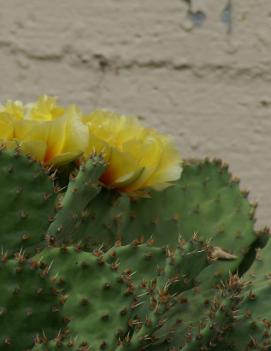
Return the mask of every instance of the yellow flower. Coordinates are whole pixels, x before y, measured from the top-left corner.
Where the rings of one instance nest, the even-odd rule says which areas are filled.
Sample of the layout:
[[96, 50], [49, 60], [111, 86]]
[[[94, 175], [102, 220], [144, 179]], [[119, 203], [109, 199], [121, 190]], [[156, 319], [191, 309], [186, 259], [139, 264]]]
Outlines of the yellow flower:
[[182, 170], [180, 156], [177, 150], [170, 139], [151, 129], [144, 128], [136, 118], [119, 115], [104, 111], [96, 111], [88, 116], [84, 116], [83, 121], [89, 126], [89, 143], [85, 153], [86, 158], [92, 151], [102, 152], [108, 164], [108, 168], [102, 177], [102, 181], [108, 186], [122, 190], [120, 191], [135, 193], [139, 194], [144, 188], [152, 188], [157, 190], [161, 190], [171, 185], [171, 183], [179, 178]]
[[78, 108], [74, 105], [63, 107], [58, 105], [56, 98], [45, 95], [39, 98], [36, 102], [24, 105], [21, 101], [9, 101], [4, 105], [0, 105], [0, 142], [8, 148], [13, 149], [19, 146], [23, 152], [30, 155], [41, 163], [59, 165], [72, 161], [82, 155], [86, 158], [94, 152], [102, 153], [108, 164], [107, 169], [100, 179], [107, 186], [125, 192], [142, 194], [144, 189], [151, 188], [159, 190], [166, 188], [179, 178], [182, 170], [180, 157], [178, 152], [169, 138], [160, 134], [152, 129], [144, 128], [139, 122], [137, 118], [124, 116], [104, 111], [97, 111], [87, 116], [83, 116]]
[[42, 163], [59, 165], [70, 161], [76, 158], [83, 153], [88, 144], [88, 128], [81, 122], [81, 114], [78, 108], [74, 106], [70, 106], [65, 109], [56, 104], [56, 99], [46, 96], [41, 96], [36, 103], [32, 103], [24, 106], [21, 102], [15, 101], [16, 102], [8, 101], [5, 105], [0, 107], [0, 138], [1, 142], [11, 149], [18, 146], [26, 153]]

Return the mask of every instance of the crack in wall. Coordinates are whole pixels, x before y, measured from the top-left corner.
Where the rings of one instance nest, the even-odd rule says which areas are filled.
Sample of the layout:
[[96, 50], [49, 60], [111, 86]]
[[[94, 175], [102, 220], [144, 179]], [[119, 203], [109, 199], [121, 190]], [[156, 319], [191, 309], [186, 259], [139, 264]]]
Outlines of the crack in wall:
[[[25, 48], [20, 47], [12, 41], [0, 40], [0, 48], [3, 55], [17, 57], [22, 56], [25, 60], [26, 67], [31, 65], [35, 62], [42, 64], [42, 62], [48, 62], [54, 64], [65, 64], [68, 66], [83, 70], [88, 69], [96, 72], [99, 76], [96, 89], [95, 100], [99, 101], [101, 91], [105, 76], [108, 74], [113, 74], [117, 75], [120, 71], [144, 70], [148, 71], [159, 70], [177, 71], [191, 74], [200, 79], [209, 77], [212, 79], [244, 80], [253, 79], [260, 79], [267, 82], [271, 81], [271, 62], [260, 67], [249, 65], [239, 65], [229, 62], [224, 62], [220, 64], [209, 62], [202, 62], [200, 65], [192, 62], [176, 62], [173, 57], [172, 59], [131, 59], [126, 60], [118, 56], [108, 57], [102, 53], [93, 53], [87, 56], [81, 57], [79, 53], [73, 52], [72, 48], [67, 46], [59, 49], [59, 52], [53, 53], [43, 56], [30, 52]], [[20, 66], [20, 59], [15, 60], [20, 68], [27, 71], [24, 66]]]
[[[256, 67], [248, 65], [240, 66], [235, 66], [228, 63], [219, 64], [211, 63], [193, 64], [195, 63], [179, 63], [169, 60], [151, 60], [141, 61], [135, 60], [125, 61], [118, 58], [107, 58], [103, 55], [102, 61], [106, 60], [106, 68], [102, 68], [102, 75], [104, 76], [109, 72], [117, 75], [120, 71], [145, 70], [151, 71], [154, 70], [165, 70], [172, 71], [189, 72], [200, 79], [207, 77], [212, 77], [223, 78], [227, 77], [230, 79], [262, 79], [266, 81], [271, 81], [271, 63], [267, 65], [260, 70]], [[84, 63], [89, 69], [93, 69], [97, 68], [97, 55], [93, 55], [95, 56]]]
[[94, 107], [99, 106], [99, 101], [101, 96], [103, 84], [105, 77], [107, 69], [110, 69], [110, 61], [102, 54], [94, 54], [93, 57], [96, 62], [98, 65], [99, 72], [99, 76], [95, 89], [95, 94], [93, 98], [93, 103]]
[[[271, 81], [271, 63], [260, 70], [256, 67], [248, 65], [246, 66], [235, 66], [228, 63], [221, 64], [209, 63], [196, 64], [192, 63], [179, 63], [169, 60], [152, 60], [140, 61], [136, 60], [126, 61], [114, 58], [108, 58], [103, 55], [95, 54], [87, 60], [83, 60], [77, 55], [71, 55], [69, 52], [69, 56], [66, 58], [64, 53], [61, 58], [51, 57], [42, 60], [44, 61], [63, 64], [65, 63], [71, 66], [79, 67], [96, 71], [100, 76], [97, 84], [97, 88], [96, 100], [99, 101], [100, 89], [103, 83], [105, 76], [110, 73], [116, 75], [120, 72], [124, 71], [143, 70], [153, 71], [156, 70], [166, 70], [193, 74], [197, 78], [202, 79], [208, 77], [216, 77], [216, 79], [225, 79], [226, 77], [231, 80], [248, 79], [260, 79], [266, 81]], [[19, 50], [19, 51], [30, 63], [34, 61], [40, 62], [40, 59], [27, 54], [25, 51]]]

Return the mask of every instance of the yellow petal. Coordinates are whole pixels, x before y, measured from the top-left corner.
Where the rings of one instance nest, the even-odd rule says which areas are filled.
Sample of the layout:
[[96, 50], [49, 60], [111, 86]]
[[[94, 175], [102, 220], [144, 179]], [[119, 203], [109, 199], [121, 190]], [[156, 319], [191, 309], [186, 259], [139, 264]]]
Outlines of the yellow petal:
[[[14, 137], [22, 144], [28, 145], [26, 143], [37, 142], [33, 145], [36, 145], [38, 149], [37, 151], [33, 150], [32, 145], [30, 148], [26, 147], [31, 154], [36, 158], [40, 160], [43, 153], [43, 161], [47, 163], [56, 155], [60, 153], [64, 142], [65, 134], [66, 120], [62, 119], [59, 119], [54, 121], [48, 121], [40, 122], [42, 121], [24, 120], [16, 121], [15, 124]], [[38, 145], [45, 145], [45, 154], [44, 151], [44, 147], [38, 147]]]
[[62, 149], [62, 153], [69, 152], [79, 152], [83, 153], [88, 145], [89, 133], [88, 126], [82, 123], [81, 119], [76, 106], [71, 106], [66, 112], [67, 116], [67, 120], [65, 132], [65, 136], [64, 143]]
[[108, 162], [111, 156], [111, 147], [104, 141], [98, 138], [94, 135], [89, 132], [89, 138], [87, 147], [85, 150], [84, 154], [85, 158], [87, 158], [91, 155], [95, 153], [96, 154], [100, 154], [103, 156], [104, 160]]
[[55, 97], [50, 97], [46, 95], [40, 97], [36, 103], [28, 104], [26, 107], [28, 111], [28, 118], [32, 120], [48, 121], [53, 120], [60, 117], [64, 115], [65, 110], [64, 108], [57, 105], [57, 98]]
[[14, 128], [13, 125], [13, 120], [11, 116], [8, 113], [4, 112], [0, 112], [0, 139], [3, 140], [7, 140], [12, 138], [13, 136], [13, 132]]
[[19, 120], [24, 118], [25, 109], [21, 101], [14, 101], [8, 100], [5, 105], [1, 106], [0, 110], [3, 112], [5, 112], [12, 116], [14, 118]]
[[50, 163], [59, 164], [66, 163], [70, 160], [71, 161], [75, 158], [84, 153], [88, 145], [88, 141], [89, 137], [88, 127], [82, 123], [79, 112], [75, 106], [70, 106], [67, 110], [64, 116], [60, 118], [50, 122], [50, 129], [47, 143], [48, 145], [45, 162]]
[[68, 152], [56, 156], [51, 159], [50, 162], [51, 163], [57, 166], [61, 166], [74, 160], [77, 159], [80, 155], [79, 153], [69, 152]]
[[48, 136], [49, 127], [49, 123], [41, 123], [36, 121], [26, 120], [18, 120], [20, 121], [15, 121], [14, 126], [14, 137], [19, 140], [24, 140], [28, 141], [33, 140], [39, 140], [46, 141]]
[[125, 150], [130, 150], [130, 154], [138, 161], [138, 166], [144, 169], [140, 176], [124, 190], [127, 191], [134, 191], [138, 189], [142, 188], [142, 186], [146, 184], [150, 178], [155, 172], [159, 166], [161, 155], [161, 145], [158, 139], [154, 138], [150, 136], [144, 140], [140, 140], [135, 142], [130, 142], [125, 144], [124, 147]]
[[111, 154], [110, 158], [108, 162], [109, 164], [107, 169], [103, 175], [101, 179], [104, 183], [112, 187], [118, 187], [119, 185], [129, 183], [135, 176], [139, 176], [142, 168], [138, 168], [135, 160], [129, 154], [121, 152], [114, 148], [111, 149]]
[[161, 156], [159, 166], [157, 169], [147, 181], [144, 185], [146, 187], [151, 187], [156, 190], [162, 190], [169, 186], [171, 182], [175, 181], [180, 178], [182, 170], [182, 164], [178, 150], [175, 147], [170, 139], [165, 137], [160, 137], [161, 143]]
[[50, 163], [52, 159], [63, 152], [63, 147], [65, 142], [66, 132], [67, 118], [63, 117], [60, 118], [50, 122], [47, 122], [48, 127], [47, 150], [45, 158], [45, 162]]
[[121, 150], [123, 144], [131, 140], [137, 139], [139, 134], [144, 130], [136, 117], [127, 117], [122, 115], [118, 115], [112, 112], [102, 110], [98, 110], [87, 116], [82, 117], [83, 122], [87, 124], [90, 128], [91, 134], [93, 134], [97, 137], [106, 142], [110, 145]]
[[24, 154], [29, 155], [36, 160], [42, 163], [45, 157], [47, 147], [45, 142], [44, 141], [34, 140], [32, 141], [24, 141], [20, 144], [20, 148]]

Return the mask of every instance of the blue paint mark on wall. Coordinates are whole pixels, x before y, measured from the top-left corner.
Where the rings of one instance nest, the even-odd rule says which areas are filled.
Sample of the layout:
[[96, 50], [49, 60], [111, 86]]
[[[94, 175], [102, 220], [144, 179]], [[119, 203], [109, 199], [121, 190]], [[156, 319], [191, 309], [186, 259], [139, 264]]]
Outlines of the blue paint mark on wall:
[[[190, 19], [194, 26], [198, 27], [202, 26], [207, 18], [207, 14], [200, 10], [195, 11], [194, 9], [193, 11], [193, 0], [180, 0], [187, 4], [187, 15], [189, 19]], [[233, 0], [227, 0], [221, 14], [221, 21], [225, 24], [226, 28], [228, 34], [231, 34], [233, 29]]]
[[188, 6], [188, 10], [187, 14], [189, 19], [191, 20], [194, 25], [198, 27], [202, 26], [207, 17], [205, 13], [204, 12], [199, 10], [195, 11], [192, 8], [192, 0], [183, 0]]
[[195, 26], [199, 27], [202, 26], [207, 17], [205, 13], [201, 11], [197, 11], [193, 12], [194, 11], [188, 11], [188, 16]]
[[232, 17], [233, 7], [232, 0], [228, 0], [225, 7], [224, 8], [222, 12], [221, 17], [222, 22], [224, 22], [227, 28], [227, 32], [230, 34], [231, 33], [233, 28]]

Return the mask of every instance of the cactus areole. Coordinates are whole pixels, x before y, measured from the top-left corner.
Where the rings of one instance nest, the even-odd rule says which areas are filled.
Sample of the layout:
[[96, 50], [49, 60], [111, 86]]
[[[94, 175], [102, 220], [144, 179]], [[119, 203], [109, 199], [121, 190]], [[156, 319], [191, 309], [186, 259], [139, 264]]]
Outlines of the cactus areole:
[[144, 351], [226, 351], [271, 350], [271, 250], [269, 229], [255, 230], [255, 204], [248, 201], [248, 191], [240, 190], [239, 180], [231, 175], [226, 164], [219, 160], [181, 160], [177, 149], [170, 138], [142, 125], [137, 119], [102, 110], [85, 114], [75, 105], [64, 107], [58, 104], [55, 97], [41, 96], [36, 103], [27, 104], [17, 101], [8, 101], [0, 107], [0, 287], [0, 350], [29, 351]]

